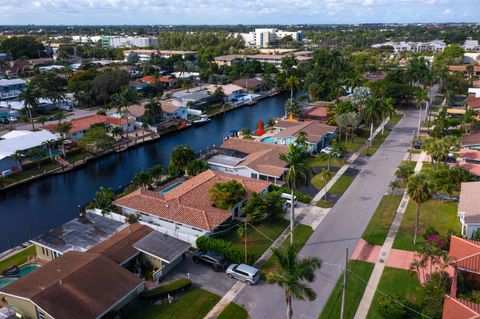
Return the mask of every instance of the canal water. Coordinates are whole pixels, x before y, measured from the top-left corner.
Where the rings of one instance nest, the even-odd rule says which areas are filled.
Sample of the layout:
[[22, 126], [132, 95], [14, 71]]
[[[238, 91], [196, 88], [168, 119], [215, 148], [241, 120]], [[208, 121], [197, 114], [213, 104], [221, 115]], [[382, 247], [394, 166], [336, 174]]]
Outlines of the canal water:
[[283, 115], [284, 110], [283, 106], [288, 95], [278, 95], [260, 101], [252, 106], [245, 106], [239, 109], [228, 112], [225, 116], [216, 118], [206, 125], [201, 127], [193, 127], [180, 132], [162, 137], [154, 143], [147, 144], [121, 153], [112, 154], [91, 162], [79, 169], [62, 175], [50, 176], [0, 193], [0, 252], [9, 248], [8, 237], [13, 246], [29, 240], [29, 231], [33, 237], [57, 226], [77, 216], [77, 206], [91, 201], [96, 191], [101, 186], [117, 189], [127, 184], [135, 173], [143, 170], [147, 170], [155, 164], [168, 165], [170, 153], [175, 145], [188, 144], [197, 152], [204, 150], [213, 145], [219, 146], [230, 130], [248, 127], [254, 131], [259, 119], [265, 123], [268, 119]]

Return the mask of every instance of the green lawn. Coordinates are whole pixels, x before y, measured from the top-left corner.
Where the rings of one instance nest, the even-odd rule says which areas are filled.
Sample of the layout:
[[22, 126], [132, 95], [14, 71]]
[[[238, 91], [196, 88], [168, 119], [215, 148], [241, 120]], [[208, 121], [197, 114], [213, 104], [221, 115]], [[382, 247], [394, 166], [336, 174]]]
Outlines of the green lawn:
[[383, 245], [392, 222], [402, 198], [402, 196], [396, 195], [385, 195], [382, 199], [362, 236], [362, 238], [370, 244], [377, 245]]
[[[298, 224], [294, 229], [294, 243], [302, 248], [313, 232], [313, 230], [310, 226], [302, 224]], [[261, 266], [261, 272], [262, 278], [265, 278], [267, 274], [275, 270], [276, 266], [273, 257], [271, 257]], [[290, 237], [288, 237], [283, 241], [282, 246], [285, 247], [290, 241]]]
[[12, 184], [43, 173], [46, 171], [49, 171], [60, 167], [60, 164], [56, 162], [48, 162], [47, 164], [41, 165], [39, 169], [36, 164], [33, 168], [31, 168], [23, 170], [20, 172], [11, 175], [4, 179], [6, 185]]
[[[386, 267], [383, 273], [377, 289], [385, 293], [390, 296], [404, 297], [414, 304], [420, 304], [423, 299], [423, 289], [418, 280], [417, 277], [407, 270], [397, 269]], [[388, 319], [380, 315], [378, 307], [382, 297], [378, 292], [376, 292], [373, 299], [367, 318], [368, 319]], [[406, 318], [418, 318], [419, 315], [411, 314]]]
[[427, 229], [432, 227], [440, 233], [440, 235], [446, 235], [449, 229], [459, 232], [461, 228], [459, 220], [457, 216], [457, 203], [449, 202], [443, 202], [439, 200], [430, 200], [420, 206], [420, 218], [419, 229], [417, 237], [417, 245], [413, 246], [413, 237], [415, 226], [416, 204], [410, 200], [401, 224], [393, 244], [393, 248], [414, 251], [419, 248], [419, 243], [423, 243], [423, 238], [422, 236]]
[[[250, 226], [249, 225], [247, 235], [247, 242], [248, 255], [253, 255], [255, 260], [259, 258], [263, 253], [272, 243], [269, 239], [265, 238], [265, 237]], [[282, 218], [279, 218], [271, 220], [267, 220], [257, 225], [254, 225], [258, 230], [270, 238], [270, 239], [275, 240], [285, 229], [289, 225], [289, 221]], [[244, 250], [243, 238], [241, 238], [235, 233], [237, 232], [232, 232], [222, 239], [230, 242], [234, 245]]]
[[[217, 104], [208, 108], [204, 113], [206, 115], [212, 115], [218, 113], [222, 110], [222, 105], [218, 104]], [[231, 105], [225, 105], [224, 110], [227, 111], [233, 108]]]
[[[357, 277], [350, 273], [347, 282], [346, 304], [345, 311], [345, 318], [354, 318], [357, 309], [365, 290], [366, 284]], [[323, 310], [319, 318], [319, 319], [340, 318], [341, 298], [341, 288], [343, 281], [343, 275], [338, 281]], [[367, 283], [373, 270], [375, 264], [354, 260], [350, 260], [347, 267], [354, 273], [360, 277]]]
[[15, 265], [19, 266], [27, 262], [29, 257], [33, 257], [37, 255], [36, 254], [35, 246], [31, 246], [21, 251], [16, 254], [1, 261], [0, 262], [0, 274], [5, 270]]
[[378, 149], [391, 132], [391, 129], [385, 129], [384, 134], [381, 133], [381, 132], [376, 135], [373, 140], [371, 147], [365, 147], [362, 152], [362, 155], [373, 155]]
[[392, 126], [396, 125], [403, 117], [403, 114], [396, 114], [392, 116], [387, 124], [387, 125]]
[[346, 191], [353, 181], [354, 177], [343, 175], [332, 185], [328, 192], [332, 194], [341, 195]]
[[71, 163], [73, 163], [80, 160], [82, 160], [88, 155], [84, 155], [82, 152], [78, 152], [76, 153], [71, 155], [67, 155], [67, 161]]
[[141, 307], [134, 309], [128, 313], [127, 318], [130, 319], [174, 319], [178, 318], [187, 319], [202, 319], [215, 305], [220, 299], [220, 297], [212, 293], [199, 288], [192, 288], [172, 304], [153, 305], [146, 303], [142, 303]]
[[248, 314], [246, 310], [242, 307], [232, 302], [227, 305], [227, 306], [220, 314], [217, 318], [218, 319], [246, 319], [248, 318]]
[[369, 137], [370, 133], [369, 132], [369, 128], [364, 127], [358, 130], [357, 130], [356, 134], [353, 139], [349, 139], [347, 143], [345, 143], [347, 150], [347, 152], [351, 153], [355, 153], [365, 142]]
[[324, 187], [327, 183], [327, 181], [323, 179], [322, 178], [321, 174], [316, 174], [311, 180], [311, 184], [312, 184], [319, 190], [323, 189]]
[[322, 200], [319, 200], [316, 204], [316, 206], [323, 208], [330, 208], [334, 206], [334, 203], [328, 200], [320, 199]]
[[[327, 166], [328, 164], [328, 159], [321, 155], [318, 155], [314, 156], [310, 156], [307, 161], [308, 165], [312, 167], [316, 167]], [[330, 161], [330, 166], [339, 168], [343, 166], [345, 164], [345, 160], [340, 158], [336, 158], [332, 157]]]

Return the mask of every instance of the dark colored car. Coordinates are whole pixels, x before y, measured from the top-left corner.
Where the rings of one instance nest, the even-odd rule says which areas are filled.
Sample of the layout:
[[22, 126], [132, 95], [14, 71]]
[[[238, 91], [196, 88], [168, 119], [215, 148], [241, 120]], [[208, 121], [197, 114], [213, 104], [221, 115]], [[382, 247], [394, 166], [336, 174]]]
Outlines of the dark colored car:
[[421, 149], [423, 145], [423, 142], [419, 140], [416, 140], [413, 145], [414, 148], [417, 149]]
[[193, 261], [197, 264], [202, 264], [213, 269], [215, 271], [224, 271], [229, 265], [228, 261], [221, 255], [217, 253], [213, 252], [208, 252], [198, 251], [194, 253], [192, 257]]

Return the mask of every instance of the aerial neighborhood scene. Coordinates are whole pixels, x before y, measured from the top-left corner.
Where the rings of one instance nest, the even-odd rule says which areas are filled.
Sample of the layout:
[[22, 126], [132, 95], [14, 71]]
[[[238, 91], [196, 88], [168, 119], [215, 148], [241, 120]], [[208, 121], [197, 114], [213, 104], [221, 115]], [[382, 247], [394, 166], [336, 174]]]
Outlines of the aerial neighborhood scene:
[[372, 319], [480, 319], [480, 0], [436, 1], [409, 0], [207, 1], [0, 0], [0, 319]]

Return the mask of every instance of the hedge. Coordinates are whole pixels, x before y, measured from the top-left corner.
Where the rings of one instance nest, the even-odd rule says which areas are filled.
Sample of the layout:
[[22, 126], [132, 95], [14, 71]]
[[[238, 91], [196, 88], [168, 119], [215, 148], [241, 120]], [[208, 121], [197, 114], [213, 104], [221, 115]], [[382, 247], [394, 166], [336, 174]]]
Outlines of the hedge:
[[146, 291], [141, 294], [141, 297], [148, 300], [166, 298], [169, 294], [173, 294], [190, 288], [192, 284], [191, 280], [183, 278], [173, 281], [166, 284], [150, 290]]
[[[312, 201], [312, 197], [310, 195], [303, 193], [299, 191], [295, 191], [294, 193], [297, 198], [298, 201], [304, 203], [308, 204]], [[285, 187], [281, 187], [274, 185], [270, 185], [269, 190], [270, 191], [281, 191], [279, 192], [290, 194], [290, 191]]]
[[[206, 251], [211, 251], [216, 252], [223, 255], [228, 261], [235, 263], [243, 263], [245, 258], [243, 249], [241, 249], [224, 240], [208, 237], [203, 236], [196, 239], [196, 244], [199, 250]], [[254, 256], [249, 255], [248, 262], [251, 264], [254, 260], [253, 261]]]

